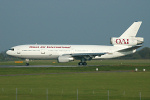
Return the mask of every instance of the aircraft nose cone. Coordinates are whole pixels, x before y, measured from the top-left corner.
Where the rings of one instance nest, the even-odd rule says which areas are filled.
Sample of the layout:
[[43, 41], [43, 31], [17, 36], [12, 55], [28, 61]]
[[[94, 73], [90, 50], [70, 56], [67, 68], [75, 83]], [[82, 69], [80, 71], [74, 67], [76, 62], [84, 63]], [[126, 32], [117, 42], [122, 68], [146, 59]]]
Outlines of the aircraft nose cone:
[[9, 50], [5, 53], [8, 55], [10, 55], [10, 51]]

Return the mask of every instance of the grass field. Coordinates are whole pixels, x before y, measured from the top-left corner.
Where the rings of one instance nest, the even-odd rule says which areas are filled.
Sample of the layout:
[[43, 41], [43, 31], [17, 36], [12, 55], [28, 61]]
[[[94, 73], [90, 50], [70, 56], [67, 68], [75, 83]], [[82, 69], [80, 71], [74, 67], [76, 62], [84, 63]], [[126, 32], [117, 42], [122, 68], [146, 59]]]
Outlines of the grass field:
[[[18, 100], [77, 100], [77, 88], [78, 90], [78, 100], [108, 100], [108, 91], [109, 93], [109, 100], [140, 100], [140, 93], [141, 95], [141, 100], [150, 100], [150, 73], [150, 60], [105, 60], [101, 61], [91, 61], [87, 64], [91, 66], [81, 67], [52, 67], [36, 68], [30, 67], [24, 68], [26, 67], [20, 68], [0, 68], [0, 100], [16, 100], [16, 95]], [[60, 63], [52, 63], [55, 61], [49, 61], [32, 61], [30, 65], [37, 65], [35, 64], [44, 65], [61, 65]], [[0, 62], [0, 65], [5, 65], [5, 64], [9, 65], [14, 62]], [[64, 63], [63, 65], [74, 65], [78, 62], [72, 62], [70, 63]], [[139, 69], [139, 72], [134, 72], [135, 67]], [[142, 68], [146, 68], [146, 72], [142, 72]], [[94, 69], [99, 68], [100, 71], [96, 72]], [[114, 72], [117, 71], [121, 71], [121, 70], [126, 71], [130, 72]], [[17, 93], [15, 92], [17, 87]]]

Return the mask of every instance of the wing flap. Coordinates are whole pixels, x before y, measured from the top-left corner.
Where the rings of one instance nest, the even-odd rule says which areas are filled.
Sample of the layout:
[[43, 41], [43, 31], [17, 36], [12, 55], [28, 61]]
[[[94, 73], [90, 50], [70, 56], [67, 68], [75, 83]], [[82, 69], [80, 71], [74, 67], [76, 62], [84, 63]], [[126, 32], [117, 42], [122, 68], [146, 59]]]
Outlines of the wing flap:
[[105, 54], [107, 53], [74, 53], [76, 54], [72, 54], [72, 57], [85, 56], [100, 56]]

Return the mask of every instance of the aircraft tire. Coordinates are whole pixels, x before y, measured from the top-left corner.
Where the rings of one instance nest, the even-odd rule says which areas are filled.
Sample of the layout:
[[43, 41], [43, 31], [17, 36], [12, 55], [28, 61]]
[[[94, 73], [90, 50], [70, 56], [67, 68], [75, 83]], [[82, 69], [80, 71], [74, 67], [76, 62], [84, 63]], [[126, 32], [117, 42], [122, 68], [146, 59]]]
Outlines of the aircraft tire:
[[86, 62], [82, 62], [84, 63], [82, 64], [86, 66], [88, 64]]
[[29, 66], [29, 63], [26, 63], [26, 66]]
[[80, 66], [84, 65], [85, 66], [88, 64], [85, 62], [79, 62], [78, 65]]
[[84, 64], [81, 62], [78, 63], [79, 67], [80, 66]]

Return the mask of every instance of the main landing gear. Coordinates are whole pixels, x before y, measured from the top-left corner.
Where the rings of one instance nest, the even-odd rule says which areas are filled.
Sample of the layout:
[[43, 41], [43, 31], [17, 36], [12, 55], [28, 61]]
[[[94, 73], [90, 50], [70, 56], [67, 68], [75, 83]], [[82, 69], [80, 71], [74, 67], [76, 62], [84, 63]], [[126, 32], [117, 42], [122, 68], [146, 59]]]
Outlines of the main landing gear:
[[85, 62], [79, 62], [78, 64], [79, 66], [83, 65], [86, 66], [88, 64]]
[[81, 62], [78, 63], [79, 66], [86, 66], [87, 65], [86, 60], [85, 58], [81, 58]]

